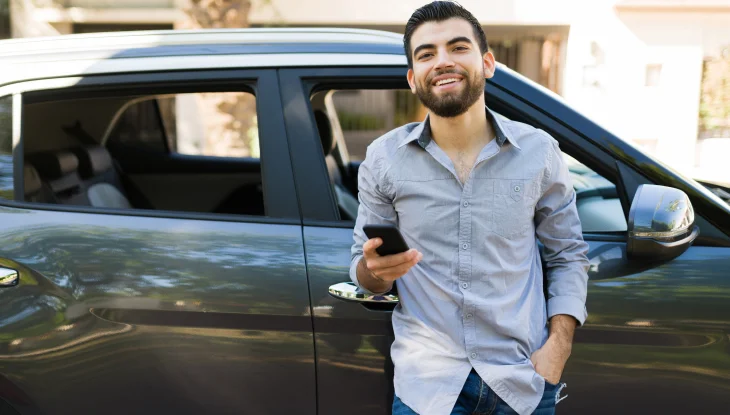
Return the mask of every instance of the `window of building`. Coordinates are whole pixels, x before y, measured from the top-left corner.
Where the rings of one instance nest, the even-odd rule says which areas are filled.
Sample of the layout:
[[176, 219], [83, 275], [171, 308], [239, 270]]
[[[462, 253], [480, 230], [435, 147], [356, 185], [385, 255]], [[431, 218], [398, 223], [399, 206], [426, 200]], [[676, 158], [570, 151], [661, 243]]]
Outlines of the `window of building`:
[[0, 0], [0, 39], [11, 38], [10, 15], [9, 0]]
[[169, 24], [147, 24], [141, 23], [133, 24], [95, 23], [74, 23], [73, 26], [72, 33], [93, 33], [106, 32], [129, 31], [152, 30], [169, 30], [173, 29], [173, 25]]
[[12, 123], [13, 119], [12, 108], [12, 96], [0, 97], [0, 198], [10, 200], [14, 199], [13, 165], [12, 148]]
[[650, 64], [646, 66], [645, 81], [645, 86], [650, 87], [654, 87], [659, 86], [661, 77], [662, 65], [660, 64]]

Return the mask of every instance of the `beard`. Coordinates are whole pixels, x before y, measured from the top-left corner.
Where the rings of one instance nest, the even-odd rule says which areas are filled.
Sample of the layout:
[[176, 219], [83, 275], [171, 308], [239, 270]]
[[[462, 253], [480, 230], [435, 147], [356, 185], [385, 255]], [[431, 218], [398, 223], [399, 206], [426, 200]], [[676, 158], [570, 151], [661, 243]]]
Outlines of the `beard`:
[[[480, 98], [484, 91], [486, 81], [484, 76], [471, 76], [465, 71], [460, 71], [453, 70], [449, 71], [441, 72], [429, 77], [425, 85], [416, 85], [416, 94], [423, 105], [439, 117], [449, 118], [456, 117], [466, 112]], [[461, 92], [448, 92], [440, 96], [436, 95], [433, 90], [435, 86], [431, 84], [434, 77], [450, 73], [457, 74], [463, 77], [463, 81], [465, 85]]]

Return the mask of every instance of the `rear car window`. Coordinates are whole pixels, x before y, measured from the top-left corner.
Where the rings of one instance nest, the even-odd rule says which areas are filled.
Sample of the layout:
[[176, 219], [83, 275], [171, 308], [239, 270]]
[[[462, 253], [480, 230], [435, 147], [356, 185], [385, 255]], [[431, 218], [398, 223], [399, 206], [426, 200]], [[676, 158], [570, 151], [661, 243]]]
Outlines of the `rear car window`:
[[260, 158], [257, 115], [256, 110], [256, 97], [250, 92], [210, 92], [208, 93], [190, 93], [163, 95], [145, 98], [129, 104], [120, 116], [109, 138], [109, 144], [113, 147], [124, 147], [150, 151], [177, 153], [187, 155], [244, 158]]
[[29, 202], [116, 209], [135, 209], [257, 216], [266, 216], [259, 144], [257, 108], [252, 86], [250, 92], [234, 91], [213, 91], [189, 92], [191, 87], [186, 85], [186, 92], [174, 93], [167, 87], [151, 87], [146, 94], [142, 88], [134, 94], [127, 92], [110, 92], [108, 96], [87, 96], [71, 95], [70, 99], [60, 100], [55, 96], [52, 101], [36, 95], [23, 103], [23, 122], [24, 176], [28, 178], [25, 188], [25, 201]]

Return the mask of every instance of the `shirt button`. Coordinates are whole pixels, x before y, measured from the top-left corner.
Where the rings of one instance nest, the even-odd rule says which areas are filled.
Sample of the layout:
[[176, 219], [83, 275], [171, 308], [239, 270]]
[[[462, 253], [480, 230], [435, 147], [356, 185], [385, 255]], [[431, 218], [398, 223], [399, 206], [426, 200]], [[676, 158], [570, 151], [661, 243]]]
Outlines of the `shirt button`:
[[465, 242], [462, 246], [462, 247], [464, 250], [468, 249], [468, 244], [466, 243]]
[[472, 359], [476, 359], [477, 355], [477, 353], [471, 353], [471, 357]]
[[514, 187], [514, 191], [516, 192], [520, 192], [521, 191], [521, 187], [518, 185]]
[[463, 204], [464, 207], [468, 207], [469, 206], [469, 202], [468, 201], [464, 201]]
[[474, 316], [470, 313], [466, 315], [467, 318], [471, 318]]
[[469, 284], [465, 282], [463, 283], [462, 284], [462, 288], [467, 289], [469, 286]]

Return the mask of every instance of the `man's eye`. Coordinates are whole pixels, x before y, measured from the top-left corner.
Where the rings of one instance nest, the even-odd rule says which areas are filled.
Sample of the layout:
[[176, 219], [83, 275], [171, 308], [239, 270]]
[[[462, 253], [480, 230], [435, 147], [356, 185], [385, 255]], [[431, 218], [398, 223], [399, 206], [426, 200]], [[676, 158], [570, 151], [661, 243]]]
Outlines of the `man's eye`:
[[425, 54], [421, 54], [418, 58], [420, 60], [421, 60], [428, 57], [432, 56], [432, 54], [428, 53], [423, 53]]
[[456, 50], [461, 51], [467, 50], [468, 48], [464, 46], [458, 46], [454, 49]]

